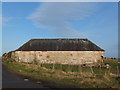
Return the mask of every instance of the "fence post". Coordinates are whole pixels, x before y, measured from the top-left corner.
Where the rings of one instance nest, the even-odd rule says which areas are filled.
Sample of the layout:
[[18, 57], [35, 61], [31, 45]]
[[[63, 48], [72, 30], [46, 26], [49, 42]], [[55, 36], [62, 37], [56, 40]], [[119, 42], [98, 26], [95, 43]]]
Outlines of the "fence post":
[[92, 66], [90, 66], [90, 68], [93, 75], [94, 73]]
[[54, 62], [53, 65], [52, 69], [54, 72]]
[[105, 77], [107, 74], [107, 68], [105, 68]]
[[42, 67], [42, 63], [40, 63], [40, 67]]
[[80, 72], [80, 65], [78, 65], [78, 72]]
[[117, 64], [117, 74], [119, 78], [119, 68]]
[[80, 70], [82, 74], [82, 66], [80, 64], [80, 66], [81, 70]]
[[62, 71], [62, 64], [60, 64], [60, 68]]
[[78, 65], [78, 72], [82, 73], [82, 66], [80, 65]]
[[70, 66], [71, 65], [67, 64], [67, 72], [71, 71], [70, 70]]
[[108, 64], [106, 64], [107, 72], [108, 75], [110, 71], [110, 65]]
[[102, 66], [100, 64], [100, 70], [102, 73], [102, 67], [101, 69]]

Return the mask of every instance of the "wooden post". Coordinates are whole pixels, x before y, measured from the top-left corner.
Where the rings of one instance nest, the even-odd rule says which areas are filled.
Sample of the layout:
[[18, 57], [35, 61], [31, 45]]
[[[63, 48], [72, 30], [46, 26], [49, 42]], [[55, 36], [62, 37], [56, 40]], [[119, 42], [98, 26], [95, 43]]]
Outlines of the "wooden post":
[[40, 63], [40, 67], [42, 67], [42, 63]]
[[105, 68], [105, 75], [106, 77], [107, 68]]
[[110, 71], [110, 65], [108, 64], [106, 64], [107, 71], [107, 75]]
[[100, 70], [102, 73], [101, 64], [100, 66]]
[[92, 66], [90, 68], [92, 73], [94, 73]]
[[119, 78], [119, 68], [117, 64], [117, 74]]
[[54, 72], [54, 62], [53, 65], [52, 69]]
[[81, 75], [82, 73], [82, 66], [80, 65], [81, 70], [80, 68]]
[[62, 71], [62, 64], [60, 64], [60, 68]]
[[70, 65], [68, 63], [68, 73], [70, 70]]
[[80, 65], [78, 65], [78, 72], [82, 73], [82, 66]]
[[78, 65], [78, 72], [80, 72], [80, 65]]
[[105, 72], [105, 77], [106, 75], [106, 70]]

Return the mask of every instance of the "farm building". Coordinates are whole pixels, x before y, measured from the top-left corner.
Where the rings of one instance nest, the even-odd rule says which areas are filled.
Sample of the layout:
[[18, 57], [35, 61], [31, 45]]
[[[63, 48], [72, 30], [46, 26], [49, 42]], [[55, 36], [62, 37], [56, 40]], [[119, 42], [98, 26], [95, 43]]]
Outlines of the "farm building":
[[99, 47], [90, 41], [91, 40], [85, 39], [75, 39], [68, 38], [61, 39], [63, 38], [60, 38], [56, 39], [32, 39], [13, 52], [12, 53], [12, 59], [13, 57], [16, 61], [23, 62], [28, 62], [30, 63], [37, 62], [38, 64], [43, 63], [47, 63], [64, 64], [72, 64], [76, 65], [81, 64], [93, 64], [97, 63], [102, 62], [102, 57], [104, 57], [104, 50]]

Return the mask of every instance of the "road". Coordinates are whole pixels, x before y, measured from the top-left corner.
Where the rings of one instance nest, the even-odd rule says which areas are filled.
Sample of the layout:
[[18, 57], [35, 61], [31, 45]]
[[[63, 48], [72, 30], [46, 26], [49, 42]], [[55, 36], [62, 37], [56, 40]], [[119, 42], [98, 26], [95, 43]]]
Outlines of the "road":
[[42, 83], [39, 82], [39, 84], [31, 81], [29, 79], [25, 81], [25, 79], [26, 77], [18, 75], [8, 69], [8, 68], [1, 64], [2, 66], [2, 88], [48, 88], [44, 86], [43, 87]]

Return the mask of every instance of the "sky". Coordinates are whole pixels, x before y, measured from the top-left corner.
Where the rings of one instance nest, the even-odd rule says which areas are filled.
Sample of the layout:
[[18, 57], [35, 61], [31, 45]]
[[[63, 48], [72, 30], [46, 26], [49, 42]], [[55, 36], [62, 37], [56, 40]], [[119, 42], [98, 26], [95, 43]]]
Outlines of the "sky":
[[[2, 20], [1, 19], [2, 19], [2, 13], [1, 13], [2, 12], [2, 5], [0, 1], [0, 54], [1, 54], [1, 51], [2, 51]], [[0, 89], [2, 89], [2, 63], [0, 63]], [[1, 55], [0, 55], [1, 56]], [[0, 57], [1, 58], [1, 57]]]
[[118, 3], [116, 2], [76, 2], [78, 3], [72, 2], [22, 2], [3, 2], [2, 5], [2, 20], [3, 18], [2, 25], [2, 53], [0, 53], [1, 54], [6, 53], [10, 51], [12, 51], [18, 48], [29, 40], [33, 38], [86, 38], [88, 39], [100, 47], [105, 50], [105, 56], [108, 57], [113, 57], [118, 58]]

